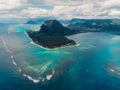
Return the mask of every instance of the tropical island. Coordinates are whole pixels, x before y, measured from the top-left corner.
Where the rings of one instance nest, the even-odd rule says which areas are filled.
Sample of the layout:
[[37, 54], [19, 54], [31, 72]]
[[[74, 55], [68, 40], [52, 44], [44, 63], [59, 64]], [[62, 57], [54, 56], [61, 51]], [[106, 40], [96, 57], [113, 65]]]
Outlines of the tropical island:
[[48, 49], [52, 49], [60, 47], [73, 45], [77, 45], [77, 43], [73, 40], [69, 39], [66, 37], [64, 36], [67, 36], [69, 34], [70, 30], [69, 28], [63, 26], [59, 21], [55, 20], [47, 20], [49, 21], [45, 21], [45, 23], [43, 23], [40, 30], [38, 31], [26, 30], [26, 32], [31, 39], [32, 39], [33, 43], [37, 44], [38, 45]]

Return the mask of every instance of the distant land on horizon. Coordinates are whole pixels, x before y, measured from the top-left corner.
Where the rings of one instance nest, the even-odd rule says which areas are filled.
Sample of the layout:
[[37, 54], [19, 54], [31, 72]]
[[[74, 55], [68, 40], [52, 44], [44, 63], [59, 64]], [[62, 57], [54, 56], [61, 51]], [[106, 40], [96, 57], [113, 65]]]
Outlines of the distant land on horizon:
[[[70, 20], [60, 20], [58, 21], [67, 27], [67, 28], [74, 29], [74, 31], [78, 33], [79, 32], [90, 32], [93, 31], [91, 32], [95, 31], [93, 32], [108, 31], [119, 31], [120, 29], [120, 19], [85, 19], [73, 18]], [[41, 24], [45, 22], [46, 20], [47, 22], [47, 18], [43, 18], [42, 20], [38, 19], [32, 20], [27, 21], [26, 24]], [[72, 32], [73, 34], [75, 33], [73, 32]], [[48, 20], [50, 20], [49, 18]]]

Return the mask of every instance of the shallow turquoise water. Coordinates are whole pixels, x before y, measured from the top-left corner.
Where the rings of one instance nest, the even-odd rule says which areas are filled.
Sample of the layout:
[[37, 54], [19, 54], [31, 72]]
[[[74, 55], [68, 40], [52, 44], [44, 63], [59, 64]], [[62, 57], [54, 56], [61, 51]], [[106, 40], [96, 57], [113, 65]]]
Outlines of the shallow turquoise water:
[[[1, 60], [0, 67], [1, 65], [0, 74], [1, 72], [0, 85], [4, 85], [3, 89], [8, 90], [39, 90], [92, 90], [120, 90], [120, 54], [119, 56], [120, 48], [120, 36], [106, 33], [84, 33], [67, 37], [73, 39], [77, 42], [80, 43], [80, 46], [73, 46], [51, 50], [47, 50], [39, 47], [30, 43], [31, 42], [29, 38], [25, 35], [24, 30], [29, 29], [33, 29], [38, 30], [37, 26], [31, 25], [33, 26], [21, 25], [10, 25], [5, 27], [1, 27], [1, 32], [0, 39], [2, 43], [0, 44], [1, 48], [0, 47], [2, 55], [0, 56]], [[32, 79], [39, 80], [39, 82], [35, 83], [29, 78], [28, 77], [24, 75], [29, 75]], [[18, 86], [22, 86], [19, 89]], [[10, 87], [5, 87], [8, 85]], [[14, 61], [15, 63], [12, 62]], [[16, 63], [17, 65], [14, 64]]]

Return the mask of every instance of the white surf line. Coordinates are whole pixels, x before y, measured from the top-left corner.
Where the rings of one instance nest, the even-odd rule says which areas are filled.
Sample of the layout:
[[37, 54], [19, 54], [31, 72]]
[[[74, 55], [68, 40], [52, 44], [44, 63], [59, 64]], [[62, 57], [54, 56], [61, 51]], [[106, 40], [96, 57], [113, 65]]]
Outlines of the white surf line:
[[46, 79], [49, 80], [50, 80], [55, 73], [55, 70], [53, 70], [52, 74], [46, 75]]
[[11, 55], [11, 60], [12, 58], [13, 63], [17, 68], [19, 72], [23, 72], [22, 71], [16, 62], [15, 63], [14, 57], [15, 56]]
[[[14, 59], [14, 55], [11, 55], [11, 60], [12, 58], [13, 65], [15, 65], [15, 66], [18, 70], [21, 74], [22, 73], [23, 76], [27, 78], [27, 79], [32, 81], [34, 83], [39, 83], [40, 81], [44, 82], [45, 80], [44, 78], [40, 77], [37, 79], [32, 78], [31, 76], [24, 73], [23, 73], [21, 69], [15, 61]], [[49, 80], [50, 80], [55, 73], [55, 70], [53, 70], [52, 74], [47, 74], [46, 76], [46, 80]]]
[[29, 79], [27, 80], [30, 80], [34, 82], [35, 83], [39, 83], [41, 81], [39, 80], [43, 81], [41, 79], [43, 78], [39, 77], [38, 79], [35, 79], [28, 75], [24, 73], [23, 74], [21, 69], [16, 62], [15, 63], [14, 57], [15, 56], [11, 55], [11, 59], [13, 60], [13, 63], [17, 68], [20, 73], [22, 73], [23, 76], [27, 78]]
[[35, 83], [39, 83], [41, 81], [39, 80], [43, 81], [41, 79], [43, 78], [39, 77], [38, 79], [34, 79], [30, 76], [25, 74], [22, 75], [27, 78], [29, 79], [27, 80], [30, 80], [34, 82]]
[[[28, 75], [24, 73], [23, 73], [21, 69], [15, 61], [14, 59], [14, 55], [11, 55], [11, 57], [13, 65], [15, 65], [15, 66], [18, 70], [21, 74], [22, 73], [23, 76], [27, 78], [29, 78], [27, 79], [33, 81], [33, 83], [39, 83], [41, 81], [39, 80], [44, 81], [45, 79], [40, 77], [37, 79], [35, 79]], [[5, 39], [4, 41], [2, 36], [3, 43], [6, 51], [12, 54], [12, 52], [8, 49]], [[46, 74], [46, 79], [49, 80], [50, 80], [55, 72], [54, 70], [52, 73], [53, 74], [47, 75]], [[26, 34], [31, 41], [32, 41], [31, 37], [30, 39], [27, 33]], [[40, 45], [38, 45], [36, 44], [38, 46]], [[35, 44], [34, 42], [33, 43]], [[46, 49], [46, 48], [45, 47], [45, 49]]]
[[[52, 48], [54, 49], [52, 49], [46, 48], [42, 46], [35, 43], [34, 42], [29, 36], [26, 32], [27, 31], [24, 31], [26, 35], [31, 41], [30, 43], [44, 49], [49, 50], [55, 50], [59, 48]], [[73, 46], [79, 46], [80, 44], [75, 41], [76, 43], [76, 45], [68, 45], [70, 46], [64, 45], [60, 47], [61, 48], [63, 48]]]
[[[11, 54], [12, 63], [13, 63], [13, 65], [15, 65], [16, 68], [17, 68], [19, 72], [22, 73], [22, 71], [21, 68], [18, 66], [18, 64], [15, 62], [15, 60], [14, 60], [14, 55], [12, 55], [12, 51], [10, 51], [7, 46], [6, 41], [3, 39], [3, 36], [1, 36], [1, 38], [3, 42], [3, 44], [6, 51], [9, 52]], [[38, 79], [33, 79], [32, 77], [23, 73], [23, 76], [28, 78], [28, 80], [30, 80], [33, 81], [34, 83], [39, 83], [41, 78], [42, 79], [40, 76]], [[41, 81], [42, 81], [42, 80]]]
[[13, 52], [8, 49], [7, 45], [5, 40], [3, 40], [3, 36], [0, 37], [2, 38], [5, 49], [5, 50], [11, 54], [11, 58], [14, 65], [18, 68], [19, 72], [23, 71], [18, 67], [18, 66], [16, 62], [14, 60], [14, 56], [12, 54]]
[[115, 70], [111, 68], [110, 71], [115, 72]]
[[13, 52], [8, 49], [7, 45], [5, 40], [3, 40], [3, 36], [1, 36], [4, 46], [5, 50], [12, 55], [10, 56], [12, 60], [12, 62], [18, 69], [20, 73], [21, 71], [21, 70], [18, 66], [16, 62], [14, 60], [14, 56], [12, 54]]

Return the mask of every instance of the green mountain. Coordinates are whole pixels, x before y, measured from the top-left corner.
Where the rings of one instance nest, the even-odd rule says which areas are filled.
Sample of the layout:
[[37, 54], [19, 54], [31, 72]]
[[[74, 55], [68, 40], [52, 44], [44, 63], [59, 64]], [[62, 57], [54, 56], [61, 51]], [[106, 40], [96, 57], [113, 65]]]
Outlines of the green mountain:
[[67, 27], [75, 30], [79, 30], [81, 32], [113, 32], [120, 31], [120, 19], [72, 19]]

